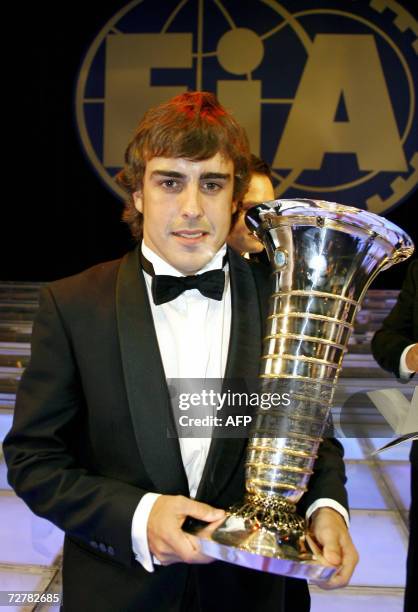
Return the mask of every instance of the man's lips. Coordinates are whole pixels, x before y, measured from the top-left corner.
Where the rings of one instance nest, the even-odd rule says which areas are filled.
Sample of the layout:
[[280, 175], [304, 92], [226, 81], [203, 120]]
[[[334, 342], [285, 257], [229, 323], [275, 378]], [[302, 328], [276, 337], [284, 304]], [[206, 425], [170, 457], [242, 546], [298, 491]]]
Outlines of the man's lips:
[[249, 233], [247, 235], [257, 242], [261, 244], [263, 244], [262, 240], [260, 239], [251, 232], [247, 232]]
[[208, 234], [207, 230], [195, 229], [186, 229], [184, 230], [178, 230], [171, 232], [175, 237], [183, 240], [192, 242], [193, 241], [198, 241]]

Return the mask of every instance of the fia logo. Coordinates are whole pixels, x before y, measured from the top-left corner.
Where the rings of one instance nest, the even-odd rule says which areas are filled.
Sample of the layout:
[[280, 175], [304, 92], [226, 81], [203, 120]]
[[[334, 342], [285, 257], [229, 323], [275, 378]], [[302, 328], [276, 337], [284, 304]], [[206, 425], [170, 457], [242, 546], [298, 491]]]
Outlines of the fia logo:
[[390, 209], [415, 189], [418, 183], [418, 112], [416, 106], [418, 75], [418, 22], [400, 3], [393, 0], [343, 1], [247, 0], [136, 0], [122, 7], [100, 31], [87, 52], [80, 71], [76, 92], [77, 123], [82, 142], [89, 159], [110, 189], [123, 198], [123, 194], [112, 178], [123, 164], [123, 154], [138, 122], [147, 109], [187, 90], [201, 89], [212, 91], [246, 128], [253, 152], [263, 157], [273, 168], [277, 197], [303, 197], [332, 200], [381, 213]]

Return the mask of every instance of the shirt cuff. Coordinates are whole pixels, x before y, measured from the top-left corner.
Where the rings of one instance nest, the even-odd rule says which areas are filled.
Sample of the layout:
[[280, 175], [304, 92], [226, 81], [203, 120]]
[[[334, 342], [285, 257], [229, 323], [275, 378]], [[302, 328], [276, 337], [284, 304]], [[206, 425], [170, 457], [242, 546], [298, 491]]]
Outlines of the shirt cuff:
[[308, 520], [315, 511], [316, 510], [322, 507], [329, 507], [335, 510], [340, 514], [341, 514], [348, 528], [350, 527], [349, 516], [347, 510], [341, 504], [334, 500], [330, 498], [320, 498], [309, 506], [306, 512], [306, 519]]
[[154, 557], [152, 555], [149, 549], [147, 534], [147, 526], [149, 515], [155, 502], [160, 495], [155, 493], [146, 493], [141, 499], [133, 515], [131, 532], [132, 542], [132, 548], [136, 559], [148, 573], [154, 571], [153, 563], [159, 564], [158, 560]]
[[403, 379], [409, 379], [412, 374], [414, 374], [414, 371], [408, 368], [406, 364], [406, 355], [410, 349], [415, 345], [411, 344], [406, 347], [403, 351], [400, 358], [399, 369], [400, 378]]

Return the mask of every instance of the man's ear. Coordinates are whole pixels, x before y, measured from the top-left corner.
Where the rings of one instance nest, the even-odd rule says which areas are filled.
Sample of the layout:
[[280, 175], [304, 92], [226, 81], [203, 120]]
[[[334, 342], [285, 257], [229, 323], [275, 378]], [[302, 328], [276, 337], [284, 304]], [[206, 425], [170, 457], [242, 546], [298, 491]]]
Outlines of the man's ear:
[[143, 214], [143, 195], [141, 190], [137, 191], [132, 194], [134, 202], [135, 207], [137, 211]]
[[240, 214], [241, 208], [241, 203], [233, 200], [232, 205], [232, 210], [231, 221], [230, 230], [231, 232], [237, 222]]

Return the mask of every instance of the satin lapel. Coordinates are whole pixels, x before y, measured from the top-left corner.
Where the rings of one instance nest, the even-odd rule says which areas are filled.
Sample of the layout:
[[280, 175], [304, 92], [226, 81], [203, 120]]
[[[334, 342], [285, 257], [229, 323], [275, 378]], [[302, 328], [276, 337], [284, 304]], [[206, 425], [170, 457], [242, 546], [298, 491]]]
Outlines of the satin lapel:
[[[249, 264], [240, 256], [229, 249], [229, 259], [231, 286], [232, 308], [231, 332], [223, 392], [228, 390], [227, 379], [253, 379], [258, 377], [261, 348], [261, 327], [260, 305], [256, 282]], [[213, 503], [227, 484], [233, 474], [245, 451], [247, 439], [242, 438], [213, 438], [202, 478], [196, 498]], [[222, 408], [222, 415], [224, 419], [228, 416], [227, 408]]]
[[168, 429], [173, 427], [172, 414], [164, 371], [143, 276], [139, 271], [138, 247], [123, 258], [119, 271], [116, 291], [118, 328], [123, 369], [129, 405], [135, 434], [144, 465], [158, 492], [169, 494], [180, 493], [188, 495], [187, 478], [183, 467], [179, 443], [176, 437], [168, 437]]

